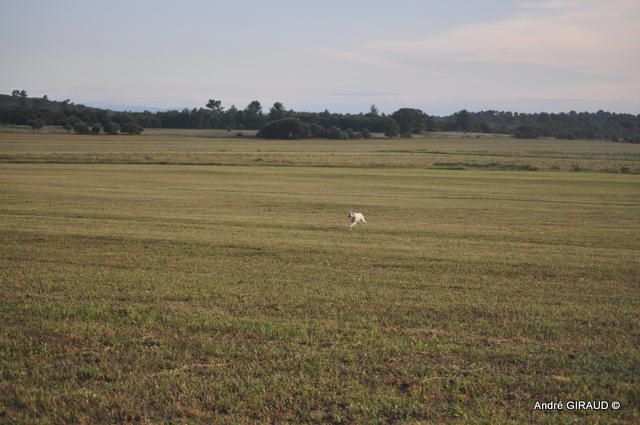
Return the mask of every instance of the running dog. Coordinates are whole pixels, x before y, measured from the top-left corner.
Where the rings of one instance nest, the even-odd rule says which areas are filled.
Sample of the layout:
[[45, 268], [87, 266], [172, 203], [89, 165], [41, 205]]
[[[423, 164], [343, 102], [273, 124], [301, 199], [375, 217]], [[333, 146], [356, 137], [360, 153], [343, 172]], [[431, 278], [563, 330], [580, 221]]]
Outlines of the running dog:
[[363, 214], [361, 213], [349, 211], [348, 217], [349, 219], [349, 230], [353, 230], [352, 229], [355, 225], [359, 223], [363, 223], [367, 224], [367, 223]]

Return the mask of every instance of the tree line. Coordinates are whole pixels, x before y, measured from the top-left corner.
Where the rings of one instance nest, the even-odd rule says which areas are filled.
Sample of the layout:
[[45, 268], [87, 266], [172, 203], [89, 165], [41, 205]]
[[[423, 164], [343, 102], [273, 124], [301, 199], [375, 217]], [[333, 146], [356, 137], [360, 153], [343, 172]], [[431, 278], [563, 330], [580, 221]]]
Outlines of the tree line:
[[153, 112], [125, 112], [89, 107], [72, 103], [68, 99], [63, 101], [52, 101], [45, 96], [41, 98], [29, 98], [25, 90], [14, 90], [11, 95], [0, 95], [0, 124], [30, 125], [35, 131], [45, 125], [56, 125], [80, 134], [117, 134], [121, 132], [139, 134], [146, 128], [221, 129], [262, 129], [258, 134], [264, 137], [288, 138], [323, 137], [338, 139], [368, 137], [373, 133], [384, 133], [387, 137], [406, 136], [433, 131], [454, 131], [510, 134], [522, 138], [551, 137], [567, 139], [597, 139], [640, 143], [640, 115], [622, 114], [600, 111], [594, 113], [573, 111], [566, 113], [522, 113], [494, 110], [475, 112], [463, 110], [448, 116], [431, 116], [416, 108], [402, 108], [390, 114], [380, 113], [374, 105], [365, 113], [305, 112], [288, 109], [280, 102], [276, 102], [266, 110], [258, 100], [251, 101], [245, 108], [240, 109], [233, 105], [225, 107], [220, 100], [210, 99], [203, 107]]

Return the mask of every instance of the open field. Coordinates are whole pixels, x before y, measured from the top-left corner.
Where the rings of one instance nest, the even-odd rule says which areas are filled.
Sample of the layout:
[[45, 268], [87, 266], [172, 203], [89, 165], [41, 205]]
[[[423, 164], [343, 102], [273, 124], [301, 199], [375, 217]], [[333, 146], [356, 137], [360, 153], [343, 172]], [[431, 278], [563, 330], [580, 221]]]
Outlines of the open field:
[[86, 136], [59, 134], [0, 133], [0, 163], [79, 163], [242, 165], [312, 166], [333, 167], [467, 169], [581, 171], [640, 174], [640, 144], [577, 140], [522, 140], [500, 136], [483, 137], [479, 138], [447, 135], [430, 135], [426, 137], [408, 139], [326, 140], [269, 141], [255, 138], [228, 138], [172, 135], [168, 129], [166, 134], [134, 136]]
[[145, 135], [160, 136], [197, 137], [233, 137], [239, 134], [246, 136], [255, 136], [257, 132], [256, 130], [239, 129], [226, 130], [222, 129], [177, 129], [155, 128], [146, 128], [144, 131]]
[[[130, 137], [0, 134], [0, 423], [423, 423], [639, 423], [640, 415], [640, 174], [640, 146], [605, 142], [449, 138], [355, 141], [274, 141], [149, 135]], [[534, 412], [535, 401], [617, 400], [620, 410]], [[365, 212], [369, 224], [346, 231], [348, 209]]]

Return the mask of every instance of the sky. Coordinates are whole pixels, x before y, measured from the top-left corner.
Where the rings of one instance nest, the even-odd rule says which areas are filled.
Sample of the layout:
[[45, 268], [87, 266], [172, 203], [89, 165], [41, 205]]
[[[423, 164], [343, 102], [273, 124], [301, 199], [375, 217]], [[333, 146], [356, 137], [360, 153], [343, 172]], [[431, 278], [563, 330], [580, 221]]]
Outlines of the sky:
[[0, 94], [23, 88], [30, 94], [95, 106], [134, 110], [202, 107], [211, 98], [242, 108], [256, 98], [266, 110], [275, 100], [298, 111], [366, 112], [372, 104], [387, 114], [401, 107], [417, 107], [430, 114], [443, 115], [460, 110], [509, 110], [523, 112], [595, 111], [599, 110], [640, 114], [640, 0], [504, 0], [450, 1], [412, 0], [379, 1], [341, 0], [308, 1], [126, 0], [97, 1], [89, 0], [0, 0]]

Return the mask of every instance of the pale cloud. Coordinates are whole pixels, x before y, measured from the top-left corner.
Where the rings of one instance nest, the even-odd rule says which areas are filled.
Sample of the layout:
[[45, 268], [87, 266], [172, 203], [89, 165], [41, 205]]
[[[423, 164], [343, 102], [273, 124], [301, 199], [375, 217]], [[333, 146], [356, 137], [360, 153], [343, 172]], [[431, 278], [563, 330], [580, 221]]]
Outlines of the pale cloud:
[[530, 1], [519, 4], [520, 8], [539, 9], [565, 9], [568, 7], [575, 7], [580, 6], [583, 0], [540, 0], [536, 1]]
[[366, 50], [378, 52], [382, 57], [402, 55], [429, 55], [461, 62], [481, 62], [537, 65], [579, 68], [586, 71], [596, 71], [607, 70], [627, 72], [638, 69], [640, 62], [640, 2], [620, 1], [580, 1], [556, 1], [536, 2], [537, 7], [545, 8], [548, 13], [527, 13], [502, 21], [474, 24], [453, 28], [422, 40], [414, 41], [386, 41], [371, 43], [364, 46]]
[[[530, 66], [542, 68], [570, 71], [585, 76], [593, 76], [594, 80], [590, 81], [580, 78], [573, 84], [565, 83], [559, 92], [558, 87], [541, 85], [540, 90], [530, 95], [535, 96], [546, 91], [553, 91], [547, 94], [589, 97], [610, 96], [640, 96], [640, 84], [637, 77], [640, 71], [640, 2], [628, 0], [599, 1], [547, 0], [523, 3], [519, 13], [507, 19], [459, 26], [416, 40], [374, 41], [347, 49], [339, 49], [330, 53], [332, 57], [393, 69], [415, 72], [420, 66], [426, 72], [434, 73], [435, 65], [448, 64], [448, 68], [482, 64], [493, 65]], [[602, 82], [602, 77], [616, 80]]]

